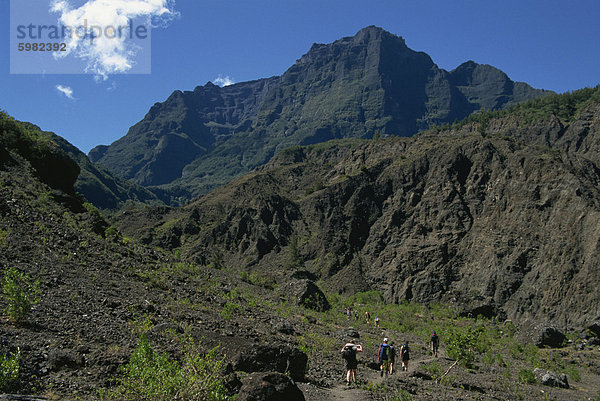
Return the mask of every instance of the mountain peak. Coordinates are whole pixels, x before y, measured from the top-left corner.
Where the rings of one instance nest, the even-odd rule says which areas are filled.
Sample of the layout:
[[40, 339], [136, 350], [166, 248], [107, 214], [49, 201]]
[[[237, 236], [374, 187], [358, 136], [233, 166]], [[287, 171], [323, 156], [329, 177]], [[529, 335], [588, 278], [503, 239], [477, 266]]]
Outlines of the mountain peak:
[[345, 59], [349, 58], [355, 60], [361, 57], [366, 57], [367, 53], [373, 56], [381, 54], [381, 45], [385, 42], [390, 47], [395, 49], [400, 53], [409, 50], [403, 38], [387, 31], [380, 27], [372, 25], [361, 29], [353, 36], [344, 37], [328, 44], [314, 43], [308, 52], [299, 59], [298, 63], [302, 64], [316, 61], [318, 65], [327, 60], [331, 61]]
[[358, 41], [365, 41], [381, 40], [387, 38], [395, 40], [399, 40], [405, 46], [405, 40], [400, 36], [391, 33], [380, 27], [374, 25], [370, 25], [360, 30], [355, 34], [353, 38]]
[[[377, 132], [382, 135], [410, 136], [433, 125], [461, 119], [480, 108], [495, 109], [517, 101], [543, 95], [527, 86], [517, 86], [499, 69], [469, 61], [451, 72], [439, 69], [427, 54], [409, 49], [403, 38], [372, 25], [359, 30], [354, 36], [345, 37], [328, 44], [316, 44], [280, 77], [240, 83], [222, 89], [210, 81], [196, 88], [193, 93], [176, 91], [162, 106], [153, 107], [144, 120], [135, 125], [126, 136], [104, 151], [99, 161], [124, 178], [131, 178], [140, 184], [174, 188], [175, 183], [185, 190], [171, 192], [178, 198], [196, 196], [264, 163], [276, 152], [288, 146], [313, 144], [337, 138], [370, 138]], [[170, 194], [163, 199], [170, 203], [173, 199]], [[250, 138], [260, 138], [259, 146]]]

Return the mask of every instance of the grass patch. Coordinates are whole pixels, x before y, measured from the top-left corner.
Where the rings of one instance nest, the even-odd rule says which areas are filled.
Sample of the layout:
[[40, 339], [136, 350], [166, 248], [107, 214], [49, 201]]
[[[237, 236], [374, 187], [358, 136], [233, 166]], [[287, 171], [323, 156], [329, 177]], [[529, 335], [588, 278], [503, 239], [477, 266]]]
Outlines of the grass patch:
[[537, 381], [534, 374], [531, 370], [527, 369], [520, 369], [518, 377], [520, 382], [524, 384], [535, 384]]

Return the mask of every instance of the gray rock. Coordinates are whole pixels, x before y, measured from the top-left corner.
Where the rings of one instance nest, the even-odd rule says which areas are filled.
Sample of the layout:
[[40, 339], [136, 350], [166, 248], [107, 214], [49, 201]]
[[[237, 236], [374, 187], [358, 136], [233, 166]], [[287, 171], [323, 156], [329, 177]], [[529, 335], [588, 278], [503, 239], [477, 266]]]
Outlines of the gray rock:
[[282, 346], [270, 345], [260, 345], [255, 347], [244, 350], [234, 359], [233, 366], [235, 371], [243, 371], [248, 373], [257, 372], [271, 372], [288, 373], [295, 381], [303, 381], [306, 370], [308, 359], [307, 355], [300, 350], [286, 345]]
[[547, 347], [556, 348], [561, 347], [566, 339], [566, 336], [558, 329], [547, 324], [531, 322], [526, 322], [521, 325], [521, 327], [517, 335], [517, 339], [521, 342], [535, 345], [538, 347]]
[[339, 331], [337, 337], [343, 339], [358, 339], [360, 338], [360, 334], [357, 330], [352, 327], [347, 328]]
[[589, 339], [587, 343], [588, 345], [595, 346], [600, 346], [600, 338], [596, 337], [592, 337], [594, 338]]
[[569, 388], [568, 379], [566, 375], [564, 374], [559, 375], [553, 372], [549, 372], [542, 376], [541, 381], [540, 379], [541, 384], [552, 387]]
[[569, 389], [568, 377], [564, 374], [558, 374], [554, 372], [541, 369], [534, 369], [534, 374], [541, 384], [552, 387], [564, 388]]
[[566, 337], [562, 332], [557, 329], [553, 327], [544, 327], [540, 332], [536, 340], [535, 345], [539, 347], [548, 346], [548, 347], [557, 348], [562, 346], [566, 338]]
[[304, 401], [305, 398], [302, 392], [290, 378], [280, 373], [270, 372], [265, 372], [261, 373], [254, 373], [248, 376], [244, 381], [243, 385], [240, 390], [237, 400], [240, 401]]
[[274, 330], [275, 330], [281, 333], [291, 335], [295, 333], [294, 327], [292, 323], [291, 323], [287, 320], [286, 319], [277, 317], [278, 318], [275, 318], [271, 319], [270, 323]]
[[329, 310], [331, 307], [324, 294], [314, 282], [305, 279], [303, 280], [291, 280], [285, 287], [286, 295], [293, 297], [297, 304], [320, 312]]
[[84, 360], [82, 356], [76, 353], [69, 350], [56, 349], [50, 351], [48, 355], [48, 366], [49, 370], [54, 371], [58, 371], [64, 368], [76, 368], [84, 365]]
[[586, 328], [598, 337], [600, 337], [600, 320], [596, 321], [595, 321]]

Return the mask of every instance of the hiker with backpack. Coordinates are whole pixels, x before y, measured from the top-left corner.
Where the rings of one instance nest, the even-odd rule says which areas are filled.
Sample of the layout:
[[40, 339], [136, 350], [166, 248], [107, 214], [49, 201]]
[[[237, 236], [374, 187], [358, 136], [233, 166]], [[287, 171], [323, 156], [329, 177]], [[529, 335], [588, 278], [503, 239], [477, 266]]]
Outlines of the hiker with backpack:
[[380, 374], [383, 378], [384, 373], [387, 375], [389, 367], [388, 365], [389, 355], [389, 348], [388, 339], [384, 337], [383, 343], [379, 345], [378, 352], [378, 363], [380, 366]]
[[439, 338], [435, 331], [434, 330], [430, 337], [430, 344], [432, 353], [437, 359], [438, 354], [439, 342]]
[[341, 351], [342, 357], [346, 363], [346, 382], [349, 387], [351, 384], [351, 379], [356, 385], [356, 371], [358, 363], [356, 354], [359, 352], [363, 352], [362, 346], [355, 344], [355, 340], [351, 340], [349, 343], [345, 344]]
[[410, 357], [410, 353], [409, 342], [407, 341], [401, 346], [400, 351], [400, 355], [402, 364], [402, 368], [403, 372], [408, 370], [408, 364]]
[[389, 352], [389, 372], [391, 376], [393, 374], [395, 361], [396, 351], [394, 344], [394, 342], [392, 342], [390, 343]]

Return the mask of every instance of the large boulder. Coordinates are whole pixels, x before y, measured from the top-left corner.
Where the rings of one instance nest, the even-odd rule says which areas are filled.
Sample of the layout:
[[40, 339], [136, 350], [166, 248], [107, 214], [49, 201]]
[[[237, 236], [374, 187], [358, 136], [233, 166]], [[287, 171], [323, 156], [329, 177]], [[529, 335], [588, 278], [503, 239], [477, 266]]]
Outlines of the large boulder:
[[595, 336], [600, 337], [600, 320], [596, 321], [595, 321], [588, 326], [587, 329], [595, 335]]
[[337, 337], [344, 340], [351, 339], [360, 339], [360, 334], [356, 329], [352, 327], [348, 327], [339, 331], [337, 334]]
[[270, 320], [270, 324], [272, 328], [278, 332], [285, 334], [292, 335], [295, 333], [295, 332], [293, 324], [286, 319], [279, 317], [275, 317]]
[[522, 342], [532, 344], [538, 347], [545, 347], [558, 348], [563, 346], [566, 336], [560, 330], [555, 327], [545, 324], [526, 322], [522, 324], [517, 336], [517, 339]]
[[306, 354], [297, 348], [285, 345], [280, 346], [274, 345], [259, 345], [244, 350], [235, 358], [233, 365], [235, 370], [249, 373], [256, 372], [271, 372], [288, 373], [295, 381], [303, 381], [307, 366], [308, 358]]
[[568, 379], [566, 374], [558, 374], [554, 372], [550, 371], [546, 371], [542, 369], [535, 369], [534, 374], [541, 384], [552, 387], [564, 388], [568, 389], [569, 387]]
[[299, 280], [292, 280], [284, 287], [285, 295], [293, 298], [296, 304], [321, 312], [329, 310], [331, 307], [327, 299], [324, 294], [320, 289], [313, 281], [306, 279]]
[[52, 349], [48, 354], [48, 369], [52, 371], [59, 371], [65, 368], [77, 368], [83, 366], [85, 363], [84, 358], [76, 353], [70, 350], [56, 349]]
[[283, 374], [274, 372], [251, 373], [244, 381], [239, 393], [237, 400], [240, 401], [304, 401], [305, 398], [302, 392], [290, 378]]
[[540, 347], [549, 346], [547, 347], [557, 348], [562, 346], [566, 338], [566, 336], [560, 331], [554, 327], [545, 327], [540, 330], [535, 342], [536, 346]]

